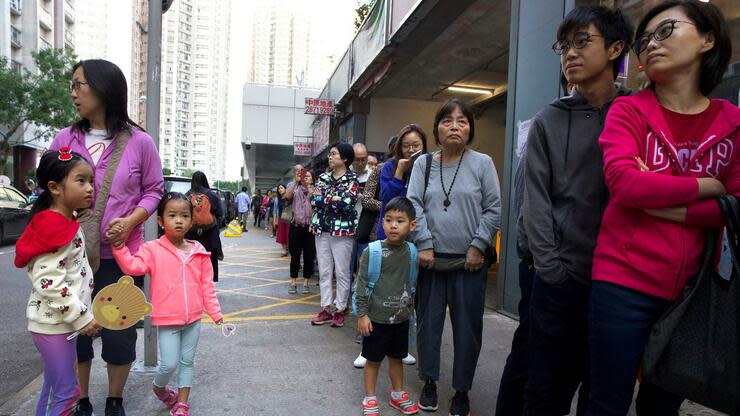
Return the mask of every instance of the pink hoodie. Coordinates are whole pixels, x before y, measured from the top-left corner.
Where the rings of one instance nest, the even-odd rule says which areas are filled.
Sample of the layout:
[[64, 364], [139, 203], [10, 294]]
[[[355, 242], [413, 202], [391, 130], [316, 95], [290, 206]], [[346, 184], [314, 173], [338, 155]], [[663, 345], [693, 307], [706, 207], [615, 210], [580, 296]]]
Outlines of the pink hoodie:
[[[695, 155], [690, 159], [688, 172], [681, 169], [672, 136], [654, 92], [648, 89], [632, 96], [617, 98], [609, 111], [599, 143], [603, 153], [605, 176], [611, 199], [603, 218], [593, 261], [593, 280], [606, 281], [664, 299], [673, 300], [680, 295], [688, 279], [698, 271], [706, 227], [721, 227], [723, 218], [715, 199], [697, 200], [698, 190], [697, 178], [714, 177], [723, 183], [728, 194], [740, 196], [740, 109], [720, 99], [721, 109], [701, 139]], [[659, 219], [649, 215], [643, 210], [675, 207], [688, 206], [685, 224]], [[640, 157], [649, 168], [650, 172], [641, 172], [635, 157]]]
[[126, 244], [120, 248], [113, 248], [113, 255], [124, 272], [133, 275], [142, 275], [149, 272], [151, 276], [150, 290], [153, 309], [151, 316], [153, 325], [159, 326], [174, 325], [185, 325], [200, 320], [205, 310], [214, 322], [223, 317], [215, 291], [210, 255], [199, 242], [187, 240], [195, 246], [185, 262], [183, 261], [177, 249], [164, 235], [160, 239], [144, 243], [136, 254], [132, 255]]

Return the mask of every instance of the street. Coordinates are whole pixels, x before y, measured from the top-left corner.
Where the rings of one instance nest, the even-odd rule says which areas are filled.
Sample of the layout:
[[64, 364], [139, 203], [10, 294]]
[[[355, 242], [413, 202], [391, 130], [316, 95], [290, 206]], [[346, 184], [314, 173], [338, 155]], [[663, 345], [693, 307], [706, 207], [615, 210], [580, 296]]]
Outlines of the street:
[[26, 328], [28, 323], [24, 314], [29, 297], [31, 284], [24, 270], [16, 269], [13, 263], [15, 254], [15, 245], [5, 245], [0, 248], [0, 275], [2, 279], [0, 283], [0, 326], [0, 351], [4, 352], [0, 358], [0, 389], [0, 407], [6, 401], [8, 397], [21, 389], [42, 372], [42, 365], [37, 351]]

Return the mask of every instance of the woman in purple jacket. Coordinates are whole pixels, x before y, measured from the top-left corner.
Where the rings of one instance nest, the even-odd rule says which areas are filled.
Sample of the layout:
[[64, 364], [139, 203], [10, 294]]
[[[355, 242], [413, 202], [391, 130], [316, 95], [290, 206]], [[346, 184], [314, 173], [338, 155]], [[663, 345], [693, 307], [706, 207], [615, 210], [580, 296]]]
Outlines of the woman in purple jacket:
[[393, 157], [383, 164], [380, 177], [380, 182], [381, 208], [378, 223], [376, 227], [377, 240], [381, 240], [386, 238], [382, 225], [384, 212], [384, 206], [393, 198], [399, 196], [406, 196], [408, 183], [413, 165], [415, 160], [420, 156], [427, 153], [427, 144], [426, 135], [420, 126], [413, 124], [409, 124], [401, 129], [398, 135], [398, 139], [392, 151]]
[[[103, 288], [115, 282], [124, 274], [113, 258], [111, 246], [124, 242], [132, 252], [136, 252], [143, 242], [142, 223], [155, 211], [163, 192], [163, 180], [161, 162], [155, 145], [151, 137], [128, 116], [127, 109], [127, 87], [125, 77], [119, 68], [111, 62], [97, 59], [80, 61], [73, 68], [70, 92], [80, 118], [75, 124], [60, 131], [50, 146], [50, 150], [57, 150], [62, 147], [69, 147], [84, 157], [94, 169], [95, 200], [104, 180], [106, 169], [119, 139], [126, 133], [130, 135], [113, 178], [108, 199], [103, 213], [101, 225], [100, 266], [94, 277], [93, 297]], [[102, 358], [106, 361], [109, 383], [109, 396], [106, 401], [106, 414], [123, 415], [122, 395], [131, 365], [135, 359], [136, 329], [133, 327], [122, 331], [101, 330]], [[88, 390], [93, 352], [91, 337], [79, 336], [77, 341], [78, 371], [81, 393], [75, 415], [88, 416], [94, 414], [88, 395]], [[138, 279], [137, 284], [142, 285], [142, 280]]]

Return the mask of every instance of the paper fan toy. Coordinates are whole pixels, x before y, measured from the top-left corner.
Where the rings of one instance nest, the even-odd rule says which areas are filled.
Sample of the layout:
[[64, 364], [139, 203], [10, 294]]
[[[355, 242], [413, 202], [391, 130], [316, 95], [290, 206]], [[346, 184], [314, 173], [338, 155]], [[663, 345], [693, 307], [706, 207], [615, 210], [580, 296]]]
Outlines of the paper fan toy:
[[126, 275], [121, 277], [117, 283], [108, 286], [104, 288], [98, 293], [93, 301], [93, 311], [94, 317], [98, 324], [103, 327], [112, 330], [121, 330], [126, 329], [134, 325], [145, 316], [151, 313], [152, 309], [152, 305], [146, 301], [144, 293], [134, 284], [134, 279], [130, 276]]

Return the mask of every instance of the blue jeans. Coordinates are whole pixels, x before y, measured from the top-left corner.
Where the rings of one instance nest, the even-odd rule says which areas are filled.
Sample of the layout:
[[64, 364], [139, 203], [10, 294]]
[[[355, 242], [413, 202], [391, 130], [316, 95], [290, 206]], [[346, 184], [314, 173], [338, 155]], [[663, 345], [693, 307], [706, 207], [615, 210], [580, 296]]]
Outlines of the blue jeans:
[[533, 278], [530, 301], [529, 365], [525, 390], [524, 413], [528, 416], [569, 414], [574, 394], [579, 390], [577, 415], [584, 415], [589, 386], [588, 321], [590, 286], [569, 277], [561, 283], [546, 283], [539, 275]]
[[519, 324], [514, 334], [510, 353], [507, 359], [501, 379], [496, 406], [496, 416], [522, 415], [524, 406], [524, 389], [527, 381], [529, 346], [529, 319], [530, 299], [532, 283], [535, 274], [533, 265], [529, 262], [522, 260], [519, 265], [519, 284], [521, 295], [518, 307], [519, 317]]
[[[635, 382], [642, 357], [652, 327], [672, 302], [645, 294], [614, 284], [595, 280], [592, 285], [589, 320], [591, 359], [591, 387], [587, 415], [592, 416], [626, 416], [633, 398]], [[637, 416], [677, 416], [683, 398], [677, 396], [648, 383], [642, 382], [636, 402]]]
[[157, 387], [165, 387], [169, 381], [175, 370], [178, 370], [178, 388], [192, 387], [192, 381], [194, 358], [200, 334], [200, 320], [184, 326], [163, 326], [157, 327], [160, 355], [160, 360], [154, 382]]

